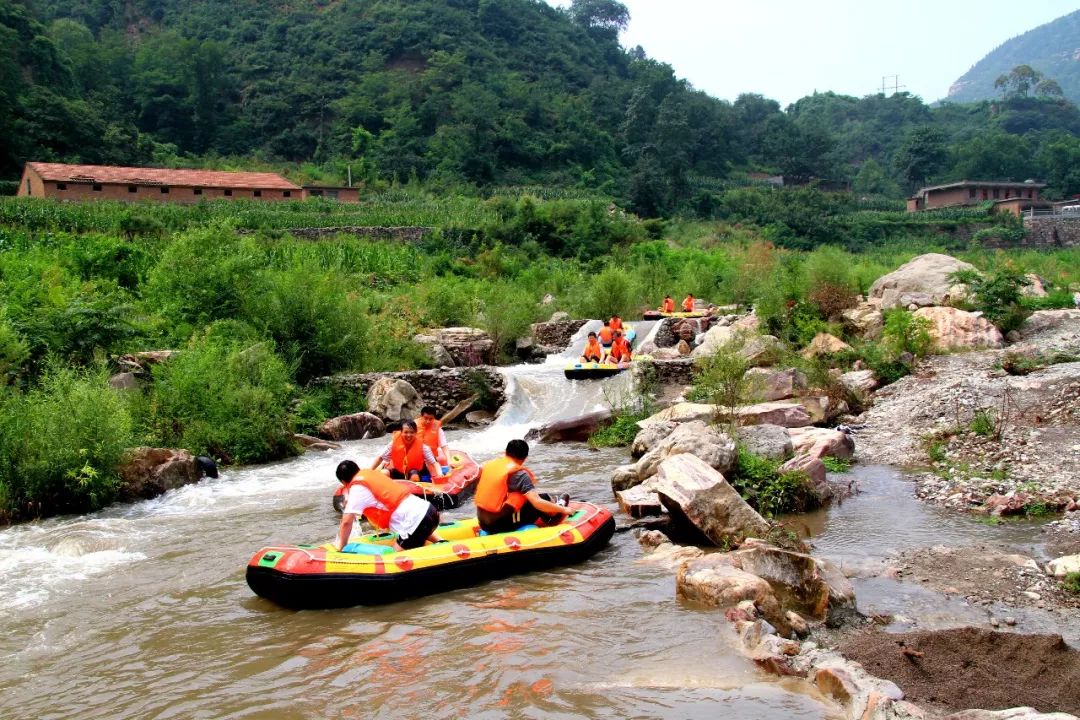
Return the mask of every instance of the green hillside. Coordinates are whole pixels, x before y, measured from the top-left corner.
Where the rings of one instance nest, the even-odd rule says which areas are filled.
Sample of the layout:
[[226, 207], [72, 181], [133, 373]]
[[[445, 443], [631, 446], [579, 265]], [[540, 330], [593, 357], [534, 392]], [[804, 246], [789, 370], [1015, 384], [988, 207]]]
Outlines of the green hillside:
[[1000, 97], [1000, 92], [994, 87], [995, 79], [1019, 65], [1028, 65], [1058, 82], [1066, 98], [1080, 103], [1080, 11], [1076, 11], [1011, 39], [993, 50], [956, 81], [949, 90], [948, 99], [955, 102], [970, 102]]

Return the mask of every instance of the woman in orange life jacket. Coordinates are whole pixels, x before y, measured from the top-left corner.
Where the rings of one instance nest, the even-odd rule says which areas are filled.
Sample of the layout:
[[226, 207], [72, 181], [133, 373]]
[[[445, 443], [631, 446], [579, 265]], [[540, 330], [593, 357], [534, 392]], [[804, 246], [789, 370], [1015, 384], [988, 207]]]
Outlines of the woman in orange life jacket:
[[675, 304], [673, 300], [670, 295], [666, 295], [660, 307], [660, 312], [671, 313], [675, 311]]
[[516, 439], [508, 443], [504, 456], [485, 463], [482, 467], [475, 497], [479, 527], [490, 534], [509, 532], [540, 521], [547, 525], [558, 523], [575, 511], [568, 507], [569, 495], [563, 495], [558, 504], [535, 489], [535, 475], [523, 465], [529, 454], [529, 446], [524, 440]]
[[408, 487], [375, 470], [360, 470], [357, 464], [349, 459], [337, 465], [336, 476], [345, 487], [346, 500], [337, 540], [333, 545], [338, 552], [347, 545], [356, 518], [363, 514], [380, 530], [392, 530], [398, 537], [394, 544], [394, 549], [399, 551], [421, 547], [429, 540], [436, 542], [442, 541], [436, 533], [440, 520], [439, 512], [428, 502], [412, 494]]
[[621, 332], [615, 331], [612, 345], [608, 352], [606, 359], [613, 364], [627, 363], [631, 361], [632, 357], [631, 349], [629, 341], [623, 336]]
[[689, 293], [682, 303], [682, 307], [683, 311], [688, 312], [694, 312], [694, 297]]
[[416, 423], [410, 419], [401, 422], [401, 429], [393, 434], [391, 442], [376, 459], [371, 469], [378, 469], [382, 466], [389, 470], [390, 478], [407, 479], [416, 482], [426, 482], [443, 476], [440, 466], [430, 448], [418, 437]]
[[597, 334], [601, 346], [606, 350], [609, 348], [612, 342], [614, 334], [614, 330], [610, 326], [609, 321], [605, 321], [604, 324]]
[[420, 417], [416, 419], [417, 431], [424, 443], [432, 452], [440, 466], [447, 466], [449, 456], [446, 437], [440, 421], [436, 417], [436, 409], [430, 406], [424, 406], [421, 410]]
[[581, 362], [585, 363], [592, 362], [598, 363], [602, 361], [604, 354], [603, 349], [597, 339], [597, 334], [594, 332], [589, 332], [585, 348], [581, 357]]

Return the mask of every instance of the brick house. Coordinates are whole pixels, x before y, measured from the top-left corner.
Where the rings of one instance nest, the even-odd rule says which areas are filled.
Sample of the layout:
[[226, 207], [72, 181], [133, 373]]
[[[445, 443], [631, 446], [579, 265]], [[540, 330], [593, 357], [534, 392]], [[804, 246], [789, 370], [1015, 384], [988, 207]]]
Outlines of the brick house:
[[1050, 206], [1040, 198], [1040, 190], [1046, 185], [1033, 182], [1019, 182], [969, 181], [963, 181], [923, 188], [907, 200], [907, 211], [912, 212], [949, 207], [958, 207], [976, 205], [986, 202], [994, 202], [994, 212], [1005, 212], [1018, 215], [1025, 210], [1035, 207], [1039, 208]]
[[304, 199], [313, 198], [323, 198], [340, 202], [351, 203], [358, 203], [360, 199], [359, 196], [359, 188], [355, 187], [340, 187], [324, 186], [304, 185], [302, 189]]
[[78, 200], [103, 199], [125, 201], [158, 201], [192, 203], [205, 199], [244, 198], [278, 201], [302, 198], [302, 188], [273, 173], [210, 171], [206, 170], [141, 168], [30, 162], [25, 165], [17, 196]]

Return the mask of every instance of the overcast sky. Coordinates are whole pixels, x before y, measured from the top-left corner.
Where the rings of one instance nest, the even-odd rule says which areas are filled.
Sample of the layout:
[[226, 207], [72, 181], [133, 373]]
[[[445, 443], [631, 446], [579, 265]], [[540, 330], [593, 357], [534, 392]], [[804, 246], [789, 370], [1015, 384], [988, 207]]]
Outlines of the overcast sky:
[[[897, 75], [905, 90], [932, 102], [946, 97], [949, 86], [991, 50], [1010, 38], [1079, 9], [1080, 0], [980, 0], [971, 3], [954, 0], [912, 0], [889, 2], [875, 0], [621, 0], [631, 11], [631, 24], [622, 37], [624, 47], [642, 46], [651, 58], [671, 64], [678, 76], [716, 97], [733, 100], [742, 92], [755, 92], [780, 101], [784, 106], [815, 91], [832, 91], [859, 97], [880, 91], [883, 76]], [[567, 6], [570, 0], [549, 0], [553, 5]]]

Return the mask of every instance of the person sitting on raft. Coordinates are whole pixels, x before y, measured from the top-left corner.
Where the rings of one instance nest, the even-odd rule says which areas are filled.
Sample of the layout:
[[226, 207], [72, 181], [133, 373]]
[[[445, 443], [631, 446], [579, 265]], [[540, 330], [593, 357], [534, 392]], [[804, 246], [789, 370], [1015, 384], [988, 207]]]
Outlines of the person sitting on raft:
[[686, 298], [682, 301], [682, 308], [684, 312], [694, 312], [694, 308], [695, 302], [694, 298], [692, 294], [688, 294]]
[[388, 469], [390, 477], [396, 479], [405, 479], [415, 482], [427, 482], [434, 478], [443, 478], [442, 471], [431, 449], [418, 438], [416, 422], [406, 419], [401, 425], [401, 429], [393, 434], [391, 442], [376, 460], [371, 469], [375, 470], [384, 467]]
[[551, 501], [550, 496], [539, 493], [535, 488], [535, 476], [524, 464], [529, 452], [529, 446], [524, 440], [514, 439], [507, 444], [504, 456], [485, 463], [482, 467], [475, 497], [479, 527], [489, 534], [509, 532], [540, 521], [547, 525], [555, 524], [575, 512], [568, 507], [569, 495], [563, 495], [560, 504]]
[[598, 363], [602, 361], [605, 352], [598, 341], [596, 332], [589, 332], [584, 350], [580, 361], [584, 363], [594, 362]]
[[608, 322], [609, 327], [614, 331], [621, 331], [623, 328], [623, 323], [620, 316], [616, 314], [612, 316]]
[[610, 325], [610, 321], [605, 321], [603, 326], [597, 333], [600, 344], [606, 351], [610, 346], [613, 340], [614, 332]]
[[666, 313], [671, 313], [675, 311], [675, 305], [674, 301], [670, 295], [665, 295], [664, 299], [660, 307], [660, 311]]
[[449, 462], [449, 455], [446, 437], [440, 421], [436, 417], [436, 410], [431, 406], [424, 406], [421, 410], [420, 416], [416, 420], [417, 430], [424, 443], [431, 451], [440, 466], [446, 466]]
[[344, 460], [337, 466], [336, 477], [345, 487], [346, 500], [337, 540], [333, 546], [340, 552], [348, 543], [356, 518], [363, 514], [375, 527], [383, 531], [389, 530], [395, 532], [398, 537], [393, 546], [398, 552], [423, 546], [427, 541], [440, 542], [441, 538], [436, 533], [441, 517], [432, 504], [412, 494], [408, 487], [375, 470], [360, 470], [357, 464], [351, 460]]
[[632, 354], [629, 341], [625, 338], [621, 332], [615, 331], [612, 345], [607, 354], [606, 360], [613, 364], [629, 363], [632, 358]]

